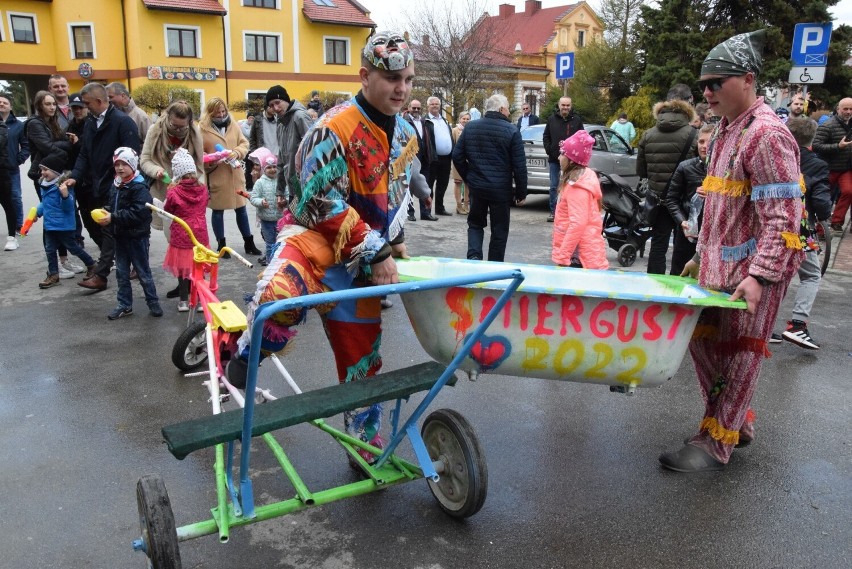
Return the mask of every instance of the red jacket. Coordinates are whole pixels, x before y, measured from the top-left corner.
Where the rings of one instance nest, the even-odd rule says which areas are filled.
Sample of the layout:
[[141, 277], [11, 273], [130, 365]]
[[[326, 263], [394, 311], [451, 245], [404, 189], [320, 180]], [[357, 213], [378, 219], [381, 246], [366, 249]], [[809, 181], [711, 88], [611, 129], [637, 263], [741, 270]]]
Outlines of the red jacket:
[[[198, 241], [206, 246], [210, 246], [207, 230], [206, 210], [209, 197], [207, 187], [196, 180], [182, 180], [169, 187], [163, 209], [168, 212], [181, 218], [189, 225]], [[172, 223], [170, 231], [170, 246], [182, 249], [190, 249], [194, 246], [184, 228], [177, 223]]]

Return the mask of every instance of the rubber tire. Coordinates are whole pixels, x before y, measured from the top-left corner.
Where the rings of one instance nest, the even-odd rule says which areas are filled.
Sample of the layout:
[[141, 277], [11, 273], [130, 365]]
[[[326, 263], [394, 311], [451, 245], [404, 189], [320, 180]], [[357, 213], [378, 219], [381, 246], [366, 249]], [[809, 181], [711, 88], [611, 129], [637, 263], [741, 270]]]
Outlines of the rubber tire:
[[149, 569], [181, 569], [182, 565], [180, 555], [175, 522], [168, 494], [163, 479], [157, 475], [145, 475], [137, 482], [137, 503], [142, 534], [142, 538], [145, 544]]
[[617, 260], [622, 267], [630, 267], [635, 263], [637, 255], [637, 249], [634, 244], [628, 243], [619, 247]]
[[824, 275], [830, 265], [832, 250], [832, 236], [833, 232], [828, 221], [823, 221], [818, 223], [823, 227], [823, 232], [825, 239], [822, 243], [822, 256], [820, 268], [821, 270], [821, 275]]
[[[189, 371], [199, 367], [206, 363], [208, 358], [206, 340], [206, 327], [207, 325], [205, 321], [200, 321], [191, 323], [180, 335], [174, 345], [172, 352], [172, 361], [175, 366], [182, 371]], [[194, 353], [199, 355], [200, 359], [189, 360], [187, 352], [192, 346], [196, 346]]]
[[441, 509], [451, 517], [462, 519], [476, 514], [482, 507], [487, 495], [488, 478], [487, 465], [477, 437], [467, 420], [461, 414], [449, 409], [440, 409], [431, 413], [423, 423], [421, 434], [430, 457], [433, 461], [444, 460], [446, 468], [438, 482], [428, 481], [429, 486]]

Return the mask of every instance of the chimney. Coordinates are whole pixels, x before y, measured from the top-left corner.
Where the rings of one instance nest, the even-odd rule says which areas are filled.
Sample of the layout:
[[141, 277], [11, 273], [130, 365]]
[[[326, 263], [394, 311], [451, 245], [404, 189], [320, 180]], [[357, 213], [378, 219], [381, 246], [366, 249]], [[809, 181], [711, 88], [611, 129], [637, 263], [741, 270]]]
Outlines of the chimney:
[[499, 7], [499, 16], [501, 20], [507, 18], [515, 13], [515, 9], [513, 4], [500, 4]]
[[525, 0], [525, 14], [528, 18], [541, 9], [541, 4], [542, 4], [540, 0]]
[[431, 47], [430, 44], [430, 36], [425, 34], [422, 37], [422, 47], [427, 48]]

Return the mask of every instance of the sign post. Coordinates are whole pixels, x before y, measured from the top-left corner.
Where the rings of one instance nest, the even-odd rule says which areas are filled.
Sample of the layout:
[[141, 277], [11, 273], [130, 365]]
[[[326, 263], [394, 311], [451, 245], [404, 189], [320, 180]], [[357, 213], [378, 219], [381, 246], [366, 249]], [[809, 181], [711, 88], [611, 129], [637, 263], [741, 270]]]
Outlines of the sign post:
[[806, 101], [808, 85], [824, 83], [828, 52], [832, 30], [832, 23], [800, 23], [795, 25], [792, 46], [791, 59], [793, 64], [788, 79], [788, 83], [803, 84], [803, 95]]
[[[556, 76], [557, 80], [568, 80], [574, 77], [574, 52], [567, 52], [563, 53], [556, 54]], [[564, 95], [567, 95], [567, 81], [564, 84]]]

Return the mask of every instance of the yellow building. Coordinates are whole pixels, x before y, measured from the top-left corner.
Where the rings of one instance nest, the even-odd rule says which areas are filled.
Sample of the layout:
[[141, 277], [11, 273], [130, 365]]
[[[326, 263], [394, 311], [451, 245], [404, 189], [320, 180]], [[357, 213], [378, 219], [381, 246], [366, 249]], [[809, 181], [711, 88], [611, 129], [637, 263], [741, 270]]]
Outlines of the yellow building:
[[36, 90], [45, 88], [50, 74], [59, 73], [68, 79], [73, 92], [89, 81], [125, 83], [132, 90], [150, 81], [165, 81], [198, 91], [203, 102], [214, 95], [231, 102], [264, 95], [269, 86], [282, 83], [292, 97], [304, 99], [314, 89], [352, 95], [359, 89], [360, 47], [375, 26], [366, 9], [353, 0], [74, 0], [4, 0], [0, 5], [0, 80], [24, 80], [31, 99]]

